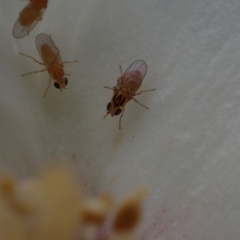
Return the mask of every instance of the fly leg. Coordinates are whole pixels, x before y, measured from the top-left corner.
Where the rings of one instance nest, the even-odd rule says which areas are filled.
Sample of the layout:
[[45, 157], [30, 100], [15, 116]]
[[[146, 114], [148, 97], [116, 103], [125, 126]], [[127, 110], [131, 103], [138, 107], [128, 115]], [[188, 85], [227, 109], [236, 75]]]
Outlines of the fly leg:
[[37, 63], [41, 65], [44, 65], [44, 63], [40, 62], [32, 57], [27, 55], [20, 52], [19, 54], [29, 58], [36, 62]]
[[119, 120], [119, 129], [121, 129], [121, 120], [124, 113], [125, 108], [123, 108], [122, 111], [122, 113]]
[[75, 61], [66, 61], [62, 62], [62, 64], [66, 64], [78, 62], [78, 60], [73, 60]]
[[41, 69], [43, 70], [35, 71], [31, 72], [23, 74], [22, 76], [21, 74], [22, 77], [27, 75], [37, 73], [46, 71], [48, 69]]
[[131, 100], [132, 99], [137, 103], [143, 107], [147, 109], [149, 109], [149, 108], [139, 102], [134, 98], [132, 96]]
[[103, 118], [107, 118], [106, 117], [109, 113], [107, 111], [106, 116], [105, 114]]
[[121, 65], [119, 65], [121, 77], [122, 77], [122, 69]]
[[109, 88], [111, 87], [104, 86], [104, 88], [109, 89], [114, 91], [114, 88]]
[[153, 89], [145, 90], [139, 92], [135, 94], [134, 95], [134, 96], [139, 95], [142, 93], [146, 92], [155, 91], [156, 89], [157, 88]]
[[49, 84], [46, 89], [44, 95], [44, 99], [46, 96], [47, 92], [51, 85], [51, 75], [49, 78]]

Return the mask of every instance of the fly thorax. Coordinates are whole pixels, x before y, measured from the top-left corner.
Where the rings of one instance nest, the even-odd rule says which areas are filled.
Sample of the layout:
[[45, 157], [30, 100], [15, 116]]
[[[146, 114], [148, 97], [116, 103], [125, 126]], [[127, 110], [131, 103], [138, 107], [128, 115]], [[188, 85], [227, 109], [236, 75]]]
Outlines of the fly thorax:
[[119, 107], [125, 105], [125, 103], [127, 99], [126, 95], [119, 91], [120, 92], [115, 93], [112, 99], [112, 103], [113, 102], [115, 107]]
[[52, 64], [52, 65], [48, 71], [52, 78], [52, 79], [57, 80], [62, 79], [64, 76], [64, 74], [62, 66], [56, 63]]

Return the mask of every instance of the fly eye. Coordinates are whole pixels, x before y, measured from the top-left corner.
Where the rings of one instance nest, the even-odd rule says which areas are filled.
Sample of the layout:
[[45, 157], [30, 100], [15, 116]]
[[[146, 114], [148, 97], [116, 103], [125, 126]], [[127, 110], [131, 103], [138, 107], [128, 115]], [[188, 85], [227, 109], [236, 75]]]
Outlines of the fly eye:
[[65, 80], [65, 87], [68, 83], [68, 79], [67, 78], [63, 79]]
[[107, 105], [107, 111], [109, 111], [111, 106], [111, 102], [110, 101]]
[[60, 87], [59, 83], [55, 82], [54, 83], [55, 88], [59, 89]]
[[114, 115], [116, 116], [120, 114], [122, 112], [121, 108], [118, 108], [115, 113]]

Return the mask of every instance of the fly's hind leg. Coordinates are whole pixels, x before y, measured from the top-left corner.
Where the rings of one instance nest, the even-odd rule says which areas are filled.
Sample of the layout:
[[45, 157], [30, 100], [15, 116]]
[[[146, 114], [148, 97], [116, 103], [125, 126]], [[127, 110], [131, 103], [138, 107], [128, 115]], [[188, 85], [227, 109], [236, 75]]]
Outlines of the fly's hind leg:
[[122, 78], [122, 68], [120, 64], [119, 67], [121, 76]]
[[44, 65], [44, 63], [40, 62], [34, 58], [28, 55], [24, 54], [20, 52], [19, 54], [23, 56], [27, 57], [31, 59], [37, 63], [41, 65]]
[[149, 108], [139, 102], [134, 98], [132, 96], [131, 100], [132, 99], [137, 103], [148, 110]]
[[145, 90], [139, 92], [135, 94], [134, 95], [134, 96], [139, 95], [142, 93], [146, 92], [155, 91], [156, 89], [157, 88], [153, 89]]
[[78, 60], [73, 60], [75, 61], [66, 61], [62, 62], [62, 64], [66, 64], [78, 62]]
[[51, 76], [49, 76], [49, 84], [46, 89], [44, 95], [44, 99], [46, 96], [47, 92], [51, 85]]

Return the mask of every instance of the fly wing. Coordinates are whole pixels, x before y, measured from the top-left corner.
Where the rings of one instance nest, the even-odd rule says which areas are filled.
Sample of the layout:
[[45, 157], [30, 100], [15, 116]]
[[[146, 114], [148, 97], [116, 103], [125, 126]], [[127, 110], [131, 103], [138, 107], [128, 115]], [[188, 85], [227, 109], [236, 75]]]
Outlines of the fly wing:
[[[28, 35], [29, 35], [29, 34], [37, 24], [40, 20], [41, 19], [36, 19], [30, 24], [26, 26], [23, 26], [20, 22], [19, 17], [15, 23], [15, 25], [14, 25], [12, 33], [14, 38], [19, 39], [23, 38]], [[41, 17], [44, 14], [45, 10], [46, 9], [42, 9], [40, 15]], [[22, 11], [26, 8], [30, 6], [28, 4]]]
[[147, 65], [145, 61], [141, 60], [137, 60], [130, 65], [121, 78], [122, 80], [120, 84], [123, 86], [127, 85], [133, 92], [136, 92], [139, 88], [146, 74], [147, 70]]
[[[56, 46], [54, 42], [53, 41], [50, 36], [44, 33], [42, 33], [37, 35], [35, 41], [37, 49], [44, 63], [49, 64], [56, 62], [60, 64], [62, 63], [62, 61], [59, 50]], [[49, 56], [44, 56], [42, 51], [42, 47], [44, 44], [47, 45], [50, 52], [48, 52]], [[53, 55], [54, 57], [54, 58], [52, 57]], [[50, 60], [51, 59], [53, 60]]]
[[20, 21], [19, 23], [19, 18], [18, 18], [13, 28], [13, 37], [17, 39], [20, 39], [28, 35], [37, 24], [39, 21], [37, 20], [33, 21], [30, 25], [26, 26], [21, 25]]

